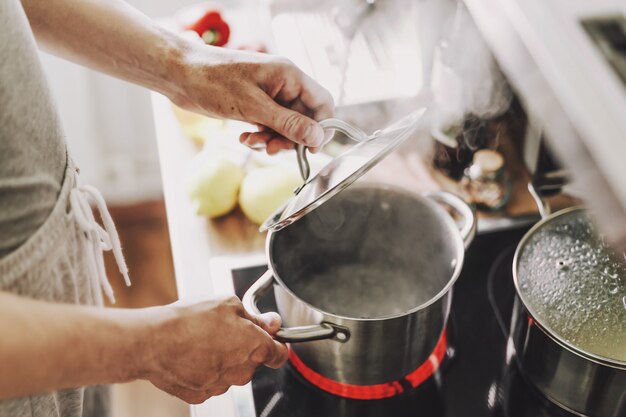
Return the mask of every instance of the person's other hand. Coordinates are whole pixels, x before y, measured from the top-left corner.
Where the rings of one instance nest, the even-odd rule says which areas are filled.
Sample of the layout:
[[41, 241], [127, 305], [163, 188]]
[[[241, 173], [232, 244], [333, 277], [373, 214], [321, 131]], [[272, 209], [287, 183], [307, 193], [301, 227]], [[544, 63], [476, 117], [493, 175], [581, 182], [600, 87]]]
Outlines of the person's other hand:
[[271, 335], [280, 329], [281, 321], [277, 313], [268, 313], [253, 317], [245, 311], [240, 301], [236, 297], [207, 301], [191, 305], [182, 305], [174, 304], [158, 308], [160, 317], [156, 324], [150, 326], [150, 344], [143, 356], [145, 372], [144, 378], [149, 380], [157, 387], [189, 403], [198, 404], [213, 396], [223, 394], [232, 385], [244, 385], [250, 381], [255, 370], [262, 365], [277, 369], [287, 361], [287, 349], [284, 344], [274, 341]]
[[242, 143], [254, 149], [266, 149], [268, 154], [275, 154], [281, 150], [294, 148], [294, 143], [302, 143], [315, 152], [326, 140], [323, 130], [316, 121], [333, 116], [334, 105], [330, 93], [286, 59], [266, 54], [231, 50], [192, 43], [178, 71], [179, 93], [169, 97], [178, 105], [186, 109], [215, 117], [234, 119], [248, 122], [257, 126], [259, 131], [243, 133], [239, 139]]

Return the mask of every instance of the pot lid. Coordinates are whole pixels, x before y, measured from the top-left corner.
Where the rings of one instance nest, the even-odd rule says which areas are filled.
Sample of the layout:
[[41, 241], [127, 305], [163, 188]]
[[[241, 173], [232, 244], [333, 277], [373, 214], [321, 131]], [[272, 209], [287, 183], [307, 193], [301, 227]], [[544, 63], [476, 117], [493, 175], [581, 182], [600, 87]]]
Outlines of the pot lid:
[[416, 129], [425, 109], [421, 109], [408, 115], [391, 125], [370, 135], [338, 119], [327, 119], [319, 122], [325, 130], [331, 130], [340, 131], [358, 143], [326, 164], [317, 174], [308, 179], [308, 167], [304, 147], [298, 150], [301, 172], [305, 180], [304, 184], [294, 191], [294, 196], [270, 216], [260, 227], [261, 231], [269, 230], [277, 231], [296, 221], [324, 203], [350, 185], [406, 140]]
[[626, 263], [623, 254], [616, 255], [595, 231], [585, 209], [576, 208], [561, 211], [549, 217], [534, 227], [521, 242], [516, 255], [515, 268], [515, 283], [520, 297], [533, 318], [545, 329], [564, 344], [588, 357], [626, 366]]

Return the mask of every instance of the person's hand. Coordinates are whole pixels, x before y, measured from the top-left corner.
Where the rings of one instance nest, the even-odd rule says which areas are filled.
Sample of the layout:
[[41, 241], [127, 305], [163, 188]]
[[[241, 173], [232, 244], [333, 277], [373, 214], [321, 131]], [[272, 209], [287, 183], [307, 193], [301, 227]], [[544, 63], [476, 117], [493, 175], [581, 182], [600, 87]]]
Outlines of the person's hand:
[[211, 116], [246, 121], [257, 126], [259, 131], [243, 133], [239, 139], [242, 143], [254, 149], [266, 149], [268, 154], [275, 154], [281, 150], [294, 148], [294, 142], [306, 145], [315, 152], [326, 140], [323, 129], [315, 122], [332, 116], [334, 106], [331, 94], [321, 86], [286, 59], [266, 54], [231, 50], [192, 43], [182, 62], [177, 75], [179, 91], [169, 97], [177, 104], [186, 109]]
[[157, 387], [189, 403], [198, 404], [213, 396], [222, 394], [232, 385], [244, 385], [250, 381], [255, 370], [262, 365], [277, 369], [287, 361], [287, 349], [285, 345], [273, 340], [271, 336], [280, 328], [281, 320], [277, 313], [268, 313], [257, 316], [249, 316], [236, 296], [224, 299], [208, 301], [186, 306], [175, 304], [157, 308], [162, 309], [163, 317], [149, 330], [152, 337], [148, 351], [144, 354], [145, 372], [144, 378], [149, 380]]

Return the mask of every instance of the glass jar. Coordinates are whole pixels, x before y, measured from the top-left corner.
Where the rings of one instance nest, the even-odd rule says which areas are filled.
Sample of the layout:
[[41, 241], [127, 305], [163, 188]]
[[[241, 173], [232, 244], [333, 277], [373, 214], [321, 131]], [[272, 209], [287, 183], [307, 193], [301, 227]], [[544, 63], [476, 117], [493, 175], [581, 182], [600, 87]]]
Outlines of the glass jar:
[[478, 209], [490, 211], [497, 211], [504, 207], [510, 199], [512, 187], [510, 178], [505, 168], [505, 162], [502, 154], [494, 150], [484, 149], [474, 153], [472, 162], [464, 171], [461, 184], [467, 196], [468, 202], [475, 204]]

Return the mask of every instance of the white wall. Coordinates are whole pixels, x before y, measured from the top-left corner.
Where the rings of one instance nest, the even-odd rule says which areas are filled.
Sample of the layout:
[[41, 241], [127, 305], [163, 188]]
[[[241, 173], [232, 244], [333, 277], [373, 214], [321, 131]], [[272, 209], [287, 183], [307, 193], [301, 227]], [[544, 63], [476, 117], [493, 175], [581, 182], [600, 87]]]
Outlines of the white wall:
[[[149, 95], [146, 90], [67, 62], [42, 52], [42, 62], [56, 101], [72, 154], [81, 169], [81, 182], [97, 185], [110, 203], [129, 203], [157, 198], [161, 196], [161, 183]], [[155, 17], [170, 15], [180, 8], [196, 2], [192, 0], [129, 0], [131, 4], [150, 16]]]

